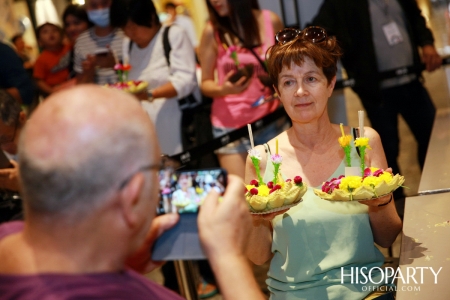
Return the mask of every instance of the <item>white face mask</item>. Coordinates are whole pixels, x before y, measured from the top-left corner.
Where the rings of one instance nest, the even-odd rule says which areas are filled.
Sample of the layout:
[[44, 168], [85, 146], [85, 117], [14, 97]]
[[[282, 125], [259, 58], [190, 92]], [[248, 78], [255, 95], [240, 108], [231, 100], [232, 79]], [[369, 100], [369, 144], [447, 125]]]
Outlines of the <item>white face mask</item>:
[[88, 17], [91, 22], [100, 27], [106, 27], [110, 25], [109, 14], [110, 8], [103, 8], [105, 9], [100, 9], [87, 11]]

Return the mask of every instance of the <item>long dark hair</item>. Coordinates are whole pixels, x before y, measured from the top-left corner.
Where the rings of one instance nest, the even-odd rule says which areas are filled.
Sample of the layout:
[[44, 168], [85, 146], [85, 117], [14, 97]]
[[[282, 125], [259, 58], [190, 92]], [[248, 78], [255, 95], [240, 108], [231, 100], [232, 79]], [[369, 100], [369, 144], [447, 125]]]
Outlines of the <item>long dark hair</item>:
[[113, 0], [111, 4], [110, 11], [110, 22], [112, 26], [117, 27], [124, 27], [129, 20], [140, 26], [143, 26], [151, 28], [154, 26], [158, 26], [161, 24], [155, 7], [152, 0]]
[[93, 24], [89, 19], [84, 5], [73, 4], [69, 4], [65, 9], [62, 16], [64, 27], [66, 26], [65, 22], [67, 17], [70, 15], [74, 16], [76, 18], [81, 21], [85, 22], [89, 25], [87, 26], [92, 28]]
[[221, 17], [210, 3], [210, 1], [206, 0], [207, 5], [211, 22], [213, 26], [219, 33], [220, 38], [222, 42], [226, 42], [224, 35], [226, 33], [230, 34], [231, 39], [237, 35], [244, 41], [244, 46], [250, 48], [258, 46], [262, 43], [260, 38], [258, 24], [256, 19], [252, 12], [252, 9], [260, 9], [257, 0], [227, 0], [229, 11], [228, 16]]

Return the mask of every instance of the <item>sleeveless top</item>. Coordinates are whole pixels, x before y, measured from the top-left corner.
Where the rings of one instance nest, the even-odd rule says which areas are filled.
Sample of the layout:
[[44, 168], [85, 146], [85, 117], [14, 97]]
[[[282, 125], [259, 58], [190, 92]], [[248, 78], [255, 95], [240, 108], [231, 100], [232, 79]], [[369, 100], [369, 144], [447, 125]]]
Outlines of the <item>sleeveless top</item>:
[[[379, 268], [384, 262], [384, 257], [374, 244], [373, 236], [369, 220], [368, 207], [358, 202], [334, 202], [321, 199], [314, 194], [313, 187], [309, 187], [301, 203], [293, 207], [284, 214], [276, 216], [272, 221], [273, 233], [273, 239], [271, 251], [274, 255], [271, 261], [267, 282], [271, 295], [271, 299], [340, 299], [345, 300], [362, 299], [382, 283], [378, 283], [383, 279]], [[370, 281], [366, 284], [360, 284], [364, 281], [363, 276], [359, 273], [359, 284], [351, 283], [352, 278], [356, 282], [356, 277], [345, 276], [341, 284], [341, 272], [346, 275], [356, 272], [356, 266], [359, 272], [363, 266], [365, 275], [371, 271], [371, 278], [374, 284]], [[270, 181], [273, 176], [273, 165], [268, 162], [264, 175], [264, 182]], [[344, 159], [328, 180], [344, 174], [345, 164]], [[351, 160], [353, 166], [359, 166], [360, 161], [359, 156], [354, 147], [352, 147]]]
[[[262, 96], [271, 96], [271, 90], [263, 85], [258, 78], [258, 75], [267, 75], [257, 58], [246, 48], [237, 47], [237, 56], [241, 66], [252, 64], [254, 68], [253, 76], [250, 80], [252, 81], [246, 90], [239, 94], [228, 95], [214, 98], [211, 114], [211, 121], [214, 127], [231, 128], [238, 128], [255, 121], [274, 111], [278, 105], [278, 101], [272, 101], [256, 107], [250, 106]], [[230, 56], [230, 52], [225, 49], [217, 31], [215, 31], [215, 37], [218, 47], [216, 66], [219, 86], [223, 84], [226, 74], [232, 70], [237, 70], [233, 60]], [[261, 46], [253, 49], [260, 57], [264, 61], [266, 52], [269, 47], [274, 44], [274, 32], [270, 16], [270, 11], [266, 10], [262, 10], [262, 14], [264, 19], [264, 39]]]

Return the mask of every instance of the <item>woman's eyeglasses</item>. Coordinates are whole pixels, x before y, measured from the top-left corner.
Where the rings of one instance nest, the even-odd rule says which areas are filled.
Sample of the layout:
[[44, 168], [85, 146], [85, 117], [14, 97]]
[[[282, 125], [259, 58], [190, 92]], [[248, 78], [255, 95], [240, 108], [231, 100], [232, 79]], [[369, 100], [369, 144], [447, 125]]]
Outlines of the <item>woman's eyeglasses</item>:
[[313, 43], [318, 43], [326, 40], [327, 36], [325, 29], [315, 26], [310, 26], [303, 30], [299, 30], [294, 28], [287, 28], [282, 30], [277, 33], [275, 37], [277, 42], [281, 45], [299, 38], [309, 41]]

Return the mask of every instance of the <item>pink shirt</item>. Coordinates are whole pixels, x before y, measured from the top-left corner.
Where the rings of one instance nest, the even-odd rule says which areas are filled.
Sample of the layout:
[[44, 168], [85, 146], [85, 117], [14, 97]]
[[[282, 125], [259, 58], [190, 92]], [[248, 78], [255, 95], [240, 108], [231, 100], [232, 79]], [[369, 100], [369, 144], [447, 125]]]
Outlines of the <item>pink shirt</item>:
[[[217, 127], [238, 128], [255, 121], [276, 110], [279, 103], [278, 101], [274, 101], [255, 107], [251, 105], [262, 96], [269, 96], [271, 93], [270, 89], [266, 88], [260, 81], [257, 76], [266, 74], [263, 68], [257, 59], [248, 49], [244, 48], [238, 47], [237, 52], [239, 62], [241, 65], [254, 64], [254, 71], [251, 79], [252, 81], [247, 89], [240, 94], [227, 95], [223, 97], [215, 97], [212, 106], [211, 119], [213, 126]], [[217, 32], [215, 34], [218, 45], [218, 52], [216, 66], [218, 74], [218, 84], [222, 86], [226, 74], [231, 70], [237, 70], [233, 60], [230, 56], [230, 52], [223, 47]], [[266, 50], [274, 43], [274, 32], [270, 16], [270, 11], [262, 10], [264, 21], [264, 39], [261, 46], [253, 49], [260, 57], [264, 62]]]

